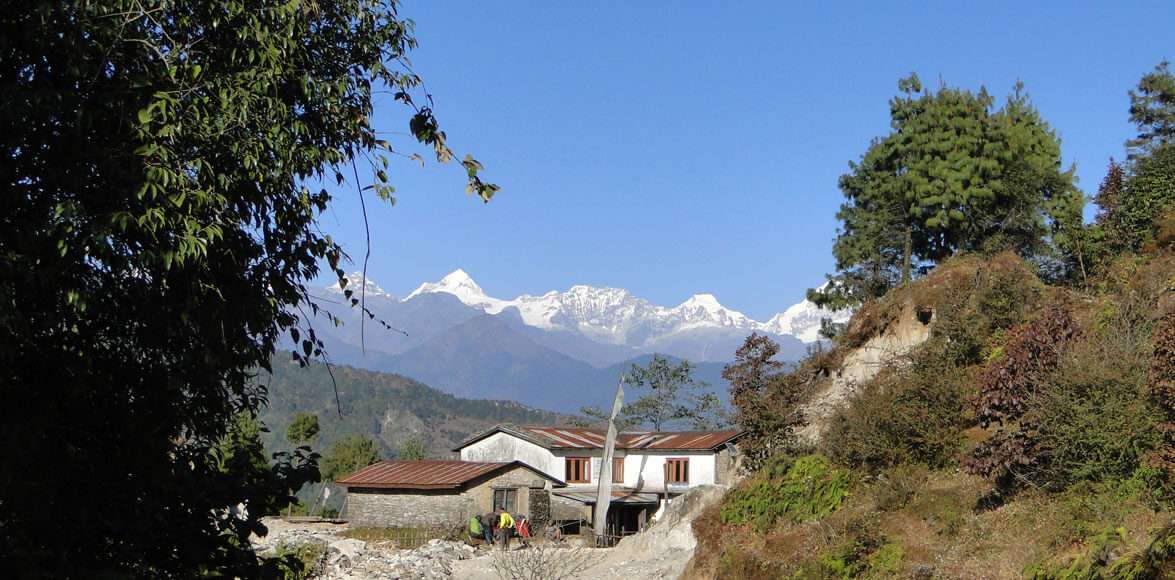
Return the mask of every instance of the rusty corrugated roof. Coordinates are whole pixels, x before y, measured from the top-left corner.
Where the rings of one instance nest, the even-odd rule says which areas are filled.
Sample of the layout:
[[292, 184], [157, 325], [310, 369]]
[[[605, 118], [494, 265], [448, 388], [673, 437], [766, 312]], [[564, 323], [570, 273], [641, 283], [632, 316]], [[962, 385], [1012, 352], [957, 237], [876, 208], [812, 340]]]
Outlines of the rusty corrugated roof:
[[449, 460], [386, 460], [361, 469], [337, 481], [338, 485], [349, 487], [392, 489], [456, 489], [477, 478], [511, 466], [522, 466], [555, 483], [559, 486], [565, 485], [560, 481], [545, 474], [520, 461], [504, 462], [476, 462]]
[[[518, 426], [498, 425], [462, 443], [458, 450], [497, 432], [508, 433], [550, 449], [602, 449], [605, 439], [606, 433], [603, 429], [581, 428], [569, 428], [549, 426]], [[735, 430], [718, 430], [712, 431], [648, 432], [626, 432], [618, 435], [616, 449], [689, 450], [707, 450], [716, 448], [740, 436], [743, 431]]]
[[716, 448], [738, 437], [743, 432], [736, 430], [718, 430], [714, 431], [651, 432], [639, 433], [626, 433], [621, 435], [617, 446], [626, 449], [695, 450], [707, 450]]
[[580, 448], [587, 449], [602, 448], [605, 442], [606, 432], [600, 430], [584, 428], [566, 428], [543, 426], [522, 426], [520, 430], [550, 442], [550, 446], [561, 448]]

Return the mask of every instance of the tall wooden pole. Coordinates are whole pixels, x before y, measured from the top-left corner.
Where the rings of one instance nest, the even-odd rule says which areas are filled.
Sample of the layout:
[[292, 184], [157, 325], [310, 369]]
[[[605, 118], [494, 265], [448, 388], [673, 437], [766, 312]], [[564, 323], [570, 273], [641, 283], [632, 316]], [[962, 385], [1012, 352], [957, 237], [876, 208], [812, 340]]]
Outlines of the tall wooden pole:
[[618, 384], [616, 394], [609, 419], [608, 426], [599, 473], [597, 496], [593, 519], [593, 531], [598, 545], [603, 545], [606, 532], [607, 518], [611, 497], [612, 471], [612, 461], [617, 433], [615, 422], [623, 403], [623, 389], [624, 377], [622, 373]]

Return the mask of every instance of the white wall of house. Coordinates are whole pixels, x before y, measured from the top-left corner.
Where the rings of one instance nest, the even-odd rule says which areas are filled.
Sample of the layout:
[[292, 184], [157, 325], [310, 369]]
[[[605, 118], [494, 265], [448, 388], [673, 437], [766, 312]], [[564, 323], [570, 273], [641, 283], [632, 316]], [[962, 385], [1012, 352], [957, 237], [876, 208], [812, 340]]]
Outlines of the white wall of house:
[[715, 483], [715, 453], [707, 451], [645, 451], [638, 453], [630, 453], [625, 456], [625, 486], [645, 491], [665, 491], [664, 472], [666, 459], [689, 459], [689, 478], [688, 485], [672, 485], [668, 488], [670, 491]]
[[549, 450], [541, 446], [503, 432], [497, 432], [460, 450], [460, 460], [467, 461], [496, 462], [501, 461], [521, 461], [532, 467], [560, 480], [564, 479], [564, 466], [562, 458], [558, 458]]
[[[595, 486], [599, 480], [602, 449], [561, 449], [551, 450], [509, 434], [499, 432], [461, 449], [460, 458], [466, 461], [521, 461], [560, 480], [566, 480], [566, 459], [570, 457], [586, 457], [591, 459], [590, 482], [586, 484], [566, 482], [571, 486]], [[624, 477], [623, 486], [650, 492], [665, 492], [664, 477], [666, 459], [689, 458], [689, 485], [671, 485], [668, 491], [681, 490], [691, 487], [716, 483], [716, 453], [709, 451], [683, 451], [617, 450], [616, 456], [624, 458]]]

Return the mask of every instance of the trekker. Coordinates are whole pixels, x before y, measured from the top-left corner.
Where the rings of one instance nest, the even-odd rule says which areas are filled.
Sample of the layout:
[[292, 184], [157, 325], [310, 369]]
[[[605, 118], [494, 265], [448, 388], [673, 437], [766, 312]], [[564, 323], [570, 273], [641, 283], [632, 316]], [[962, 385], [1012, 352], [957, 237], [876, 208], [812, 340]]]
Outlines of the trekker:
[[494, 544], [494, 528], [497, 521], [497, 517], [492, 511], [481, 516], [481, 526], [485, 541], [487, 546], [492, 547]]
[[468, 528], [469, 538], [471, 543], [476, 540], [484, 537], [480, 516], [476, 515], [472, 515], [469, 520]]
[[499, 509], [498, 528], [499, 538], [503, 550], [509, 550], [509, 544], [514, 525], [514, 519], [508, 511], [501, 505]]
[[520, 541], [524, 547], [529, 547], [530, 543], [529, 541], [531, 536], [530, 531], [530, 523], [525, 515], [518, 515], [515, 519], [515, 529], [520, 538]]

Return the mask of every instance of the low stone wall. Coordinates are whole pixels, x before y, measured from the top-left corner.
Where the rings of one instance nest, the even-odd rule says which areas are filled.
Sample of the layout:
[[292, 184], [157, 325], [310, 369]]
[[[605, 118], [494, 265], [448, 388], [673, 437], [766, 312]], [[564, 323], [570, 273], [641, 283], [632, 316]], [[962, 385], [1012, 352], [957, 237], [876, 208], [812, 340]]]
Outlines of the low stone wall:
[[456, 491], [418, 490], [389, 490], [353, 488], [348, 491], [346, 516], [351, 525], [357, 527], [432, 527], [464, 525], [474, 510], [473, 500]]

